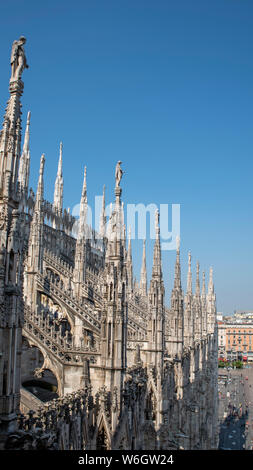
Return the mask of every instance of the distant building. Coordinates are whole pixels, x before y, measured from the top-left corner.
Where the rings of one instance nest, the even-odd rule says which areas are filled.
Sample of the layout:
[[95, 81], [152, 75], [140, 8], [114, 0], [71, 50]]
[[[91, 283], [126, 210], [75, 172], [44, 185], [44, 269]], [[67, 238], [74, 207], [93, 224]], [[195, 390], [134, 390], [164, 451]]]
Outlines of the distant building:
[[225, 358], [229, 360], [233, 360], [238, 359], [253, 362], [253, 317], [250, 316], [250, 312], [238, 312], [232, 317], [223, 317], [223, 321], [218, 321], [218, 350], [219, 358]]
[[218, 329], [218, 357], [221, 358], [226, 358], [226, 327], [223, 321], [219, 321], [217, 317]]
[[235, 311], [234, 316], [235, 318], [243, 320], [253, 320], [253, 311]]
[[221, 312], [217, 312], [217, 316], [216, 317], [217, 321], [222, 321], [223, 319], [223, 313]]

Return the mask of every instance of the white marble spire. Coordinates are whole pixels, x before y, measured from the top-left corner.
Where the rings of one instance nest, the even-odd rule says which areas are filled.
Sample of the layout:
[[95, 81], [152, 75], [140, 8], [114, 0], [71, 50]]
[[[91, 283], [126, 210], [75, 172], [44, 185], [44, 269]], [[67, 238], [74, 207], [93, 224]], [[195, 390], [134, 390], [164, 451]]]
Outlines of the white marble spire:
[[130, 262], [132, 262], [132, 252], [131, 237], [131, 227], [129, 227], [129, 234], [128, 241], [128, 245], [127, 260]]
[[154, 248], [153, 260], [152, 277], [158, 277], [161, 281], [162, 277], [162, 273], [161, 254], [160, 237], [159, 216], [159, 212], [157, 209], [155, 216], [155, 222], [156, 238]]
[[62, 150], [63, 146], [61, 141], [60, 146], [60, 150], [57, 175], [55, 181], [54, 200], [53, 205], [56, 211], [60, 214], [62, 213], [63, 205], [63, 186], [62, 165]]
[[143, 250], [142, 263], [140, 281], [140, 289], [143, 296], [147, 295], [147, 278], [146, 259], [146, 241], [144, 238], [143, 243]]
[[181, 274], [180, 255], [180, 238], [181, 237], [177, 236], [176, 241], [176, 257], [175, 270], [174, 285], [174, 289], [182, 290], [181, 279]]
[[128, 242], [127, 261], [127, 265], [128, 277], [128, 281], [129, 291], [131, 292], [133, 289], [133, 268], [132, 257], [132, 253], [131, 234], [131, 227], [129, 227], [129, 235]]
[[103, 187], [103, 195], [102, 204], [102, 208], [100, 216], [100, 226], [99, 231], [102, 238], [104, 238], [106, 234], [106, 220], [105, 203], [105, 184]]
[[195, 291], [195, 295], [199, 297], [200, 295], [200, 283], [199, 274], [200, 266], [199, 268], [199, 263], [197, 260], [196, 269], [196, 282]]
[[208, 290], [208, 294], [213, 294], [214, 292], [213, 276], [213, 269], [214, 268], [210, 267], [209, 278]]
[[201, 294], [202, 298], [205, 298], [206, 294], [206, 290], [205, 279], [205, 271], [203, 271], [202, 276], [202, 290]]
[[86, 165], [84, 171], [84, 176], [82, 192], [80, 204], [80, 213], [79, 222], [78, 239], [80, 239], [84, 237], [86, 232], [87, 216], [87, 191], [86, 172]]
[[44, 193], [44, 183], [43, 178], [44, 172], [45, 156], [43, 153], [41, 156], [40, 162], [40, 166], [38, 183], [36, 195], [36, 198], [34, 211], [39, 210], [41, 209], [42, 201], [43, 203]]
[[189, 250], [188, 257], [188, 266], [187, 283], [187, 294], [192, 294], [192, 280], [191, 263], [191, 253]]
[[18, 195], [17, 188], [21, 148], [20, 150], [21, 134], [21, 104], [20, 99], [22, 95], [24, 86], [21, 77], [23, 71], [27, 64], [23, 45], [25, 44], [25, 38], [21, 37], [19, 41], [14, 41], [12, 49], [11, 60], [12, 72], [9, 86], [10, 96], [8, 101], [4, 118], [3, 127], [2, 131], [0, 133], [0, 190], [6, 199], [12, 199], [17, 200]]
[[30, 121], [31, 113], [29, 110], [27, 117], [26, 129], [25, 134], [23, 148], [22, 153], [20, 159], [19, 171], [18, 176], [18, 181], [20, 185], [20, 189], [21, 189], [23, 193], [27, 194], [28, 190], [29, 183], [30, 165], [30, 150], [29, 146], [30, 142]]

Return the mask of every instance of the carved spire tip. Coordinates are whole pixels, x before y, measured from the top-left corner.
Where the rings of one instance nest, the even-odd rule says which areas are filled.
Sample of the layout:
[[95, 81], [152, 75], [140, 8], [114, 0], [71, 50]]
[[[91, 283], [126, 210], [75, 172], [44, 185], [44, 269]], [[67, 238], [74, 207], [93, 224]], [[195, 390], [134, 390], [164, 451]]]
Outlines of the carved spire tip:
[[176, 237], [176, 247], [178, 253], [180, 249], [180, 237], [178, 234]]

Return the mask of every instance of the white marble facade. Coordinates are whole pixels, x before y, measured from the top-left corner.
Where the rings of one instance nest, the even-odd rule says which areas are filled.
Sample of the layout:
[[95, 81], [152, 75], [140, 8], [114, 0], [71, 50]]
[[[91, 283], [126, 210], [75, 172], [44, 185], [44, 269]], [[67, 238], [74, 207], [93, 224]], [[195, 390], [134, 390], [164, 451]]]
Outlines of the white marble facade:
[[[133, 282], [133, 265], [130, 239], [127, 248], [124, 222], [122, 215], [121, 162], [117, 163], [115, 175], [115, 204], [109, 219], [110, 232], [106, 235], [105, 198], [103, 204], [99, 235], [86, 226], [87, 202], [86, 168], [81, 198], [79, 227], [76, 239], [71, 234], [75, 219], [63, 208], [62, 143], [52, 204], [44, 199], [44, 174], [45, 156], [41, 156], [38, 183], [36, 194], [29, 187], [30, 150], [29, 149], [31, 112], [28, 113], [23, 148], [21, 152], [21, 108], [20, 99], [24, 87], [21, 76], [27, 65], [24, 50], [24, 37], [13, 43], [10, 95], [0, 136], [0, 309], [0, 442], [2, 448], [27, 448], [33, 446], [63, 449], [216, 449], [218, 439], [217, 416], [217, 339], [216, 306], [212, 268], [206, 292], [204, 273], [201, 290], [197, 264], [196, 292], [192, 292], [191, 254], [188, 259], [187, 292], [183, 293], [181, 282], [180, 249], [178, 244], [175, 271], [170, 308], [164, 304], [164, 286], [161, 261], [159, 214], [156, 214], [156, 234], [151, 282], [147, 282], [145, 241], [143, 245], [143, 259], [139, 286]], [[59, 398], [45, 409], [38, 411], [43, 404], [21, 388], [21, 370], [22, 376], [42, 378], [49, 371], [54, 374]], [[19, 414], [20, 409], [27, 412], [30, 401], [33, 412], [25, 416]], [[50, 439], [43, 440], [43, 433], [50, 433]]]

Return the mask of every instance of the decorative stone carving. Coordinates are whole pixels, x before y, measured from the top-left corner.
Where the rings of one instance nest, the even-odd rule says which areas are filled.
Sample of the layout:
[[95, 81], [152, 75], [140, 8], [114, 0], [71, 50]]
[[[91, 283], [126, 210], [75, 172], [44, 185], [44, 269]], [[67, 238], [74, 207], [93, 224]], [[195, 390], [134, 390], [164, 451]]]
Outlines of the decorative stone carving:
[[11, 81], [13, 81], [20, 80], [24, 69], [29, 67], [27, 63], [27, 62], [23, 45], [26, 43], [26, 38], [22, 36], [21, 36], [19, 40], [15, 40], [12, 45], [11, 58], [10, 63], [11, 61]]

